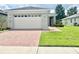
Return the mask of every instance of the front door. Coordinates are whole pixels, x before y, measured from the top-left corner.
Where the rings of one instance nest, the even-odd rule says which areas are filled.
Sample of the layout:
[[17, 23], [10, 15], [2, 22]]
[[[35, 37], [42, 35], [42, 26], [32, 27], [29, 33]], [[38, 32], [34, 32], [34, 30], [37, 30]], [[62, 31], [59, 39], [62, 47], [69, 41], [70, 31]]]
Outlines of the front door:
[[49, 26], [52, 26], [53, 22], [53, 17], [49, 17]]

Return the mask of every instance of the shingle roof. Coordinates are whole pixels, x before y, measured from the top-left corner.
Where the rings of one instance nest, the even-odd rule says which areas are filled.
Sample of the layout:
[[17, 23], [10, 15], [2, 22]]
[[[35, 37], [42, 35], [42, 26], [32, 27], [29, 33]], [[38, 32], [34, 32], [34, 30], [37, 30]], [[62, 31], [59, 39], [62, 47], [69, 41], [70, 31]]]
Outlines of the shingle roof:
[[63, 19], [67, 19], [72, 18], [79, 17], [79, 13], [77, 14], [75, 14], [71, 16], [65, 18]]
[[0, 10], [0, 15], [4, 15], [7, 16], [7, 15], [4, 11]]
[[10, 9], [11, 10], [25, 10], [28, 9], [26, 10], [33, 9], [47, 9], [47, 8], [35, 7], [30, 6], [28, 7], [24, 7], [20, 8]]

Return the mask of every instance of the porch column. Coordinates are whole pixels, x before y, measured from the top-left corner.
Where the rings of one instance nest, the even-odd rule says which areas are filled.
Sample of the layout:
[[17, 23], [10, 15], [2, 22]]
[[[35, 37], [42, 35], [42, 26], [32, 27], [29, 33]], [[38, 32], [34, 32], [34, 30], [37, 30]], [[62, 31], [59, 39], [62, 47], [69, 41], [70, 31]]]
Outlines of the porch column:
[[54, 16], [53, 20], [54, 18], [54, 24], [56, 24], [56, 16]]

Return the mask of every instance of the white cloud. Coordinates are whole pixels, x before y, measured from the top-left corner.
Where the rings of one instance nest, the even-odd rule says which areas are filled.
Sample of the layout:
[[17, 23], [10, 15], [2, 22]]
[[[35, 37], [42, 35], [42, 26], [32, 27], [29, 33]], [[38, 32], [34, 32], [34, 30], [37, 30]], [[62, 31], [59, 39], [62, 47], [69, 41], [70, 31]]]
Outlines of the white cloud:
[[41, 7], [41, 5], [31, 4], [30, 5], [30, 6], [37, 7]]
[[[0, 4], [0, 9], [4, 10], [5, 9], [17, 8], [25, 7], [30, 6], [37, 7], [41, 7], [41, 5], [33, 4], [15, 4], [10, 6], [10, 4]], [[11, 8], [11, 6], [12, 6], [12, 7]]]
[[16, 4], [17, 9], [18, 8], [23, 7], [31, 6], [36, 7], [42, 7], [40, 5], [32, 4]]
[[17, 8], [29, 6], [30, 5], [26, 4], [28, 5], [24, 4], [20, 5], [22, 4], [17, 4], [16, 6]]
[[67, 9], [72, 8], [70, 7], [74, 7], [77, 6], [75, 7], [79, 8], [79, 5], [77, 4], [73, 4], [75, 5], [70, 5]]
[[10, 9], [8, 5], [6, 4], [0, 4], [0, 9], [4, 10], [5, 9]]

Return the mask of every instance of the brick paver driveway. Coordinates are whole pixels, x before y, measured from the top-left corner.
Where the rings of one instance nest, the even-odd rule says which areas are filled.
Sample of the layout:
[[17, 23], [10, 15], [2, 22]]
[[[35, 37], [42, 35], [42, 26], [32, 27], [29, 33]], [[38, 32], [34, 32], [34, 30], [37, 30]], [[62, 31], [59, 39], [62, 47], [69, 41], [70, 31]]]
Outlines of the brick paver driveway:
[[8, 46], [6, 45], [11, 46], [38, 46], [41, 32], [40, 30], [32, 30], [34, 31], [30, 30], [29, 31], [27, 30], [28, 31], [22, 30], [24, 31], [20, 30], [18, 31], [16, 30], [12, 31], [8, 31], [1, 33], [0, 34], [0, 45], [4, 45]]

